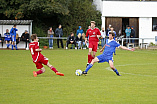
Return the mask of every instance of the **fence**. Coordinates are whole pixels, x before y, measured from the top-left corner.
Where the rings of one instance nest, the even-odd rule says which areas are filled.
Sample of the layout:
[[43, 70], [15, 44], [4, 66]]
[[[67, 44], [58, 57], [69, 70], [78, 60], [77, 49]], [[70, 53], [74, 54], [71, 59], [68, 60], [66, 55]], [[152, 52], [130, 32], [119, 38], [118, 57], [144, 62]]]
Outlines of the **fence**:
[[151, 41], [152, 42], [154, 43], [155, 39], [156, 38], [122, 38], [122, 42], [121, 44], [123, 47], [124, 43], [124, 40], [128, 40], [126, 39], [130, 40], [128, 39], [133, 40], [138, 40], [138, 43], [137, 43], [140, 48], [142, 49], [144, 47], [148, 48], [147, 47]]

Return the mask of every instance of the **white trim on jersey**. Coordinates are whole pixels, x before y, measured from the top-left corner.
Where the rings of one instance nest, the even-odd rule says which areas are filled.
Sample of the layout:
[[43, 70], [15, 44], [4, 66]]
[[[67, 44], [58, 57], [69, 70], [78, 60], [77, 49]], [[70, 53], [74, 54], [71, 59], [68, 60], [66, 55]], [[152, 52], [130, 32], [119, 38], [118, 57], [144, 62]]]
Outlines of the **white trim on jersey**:
[[34, 62], [37, 62], [39, 55], [39, 51], [36, 59]]

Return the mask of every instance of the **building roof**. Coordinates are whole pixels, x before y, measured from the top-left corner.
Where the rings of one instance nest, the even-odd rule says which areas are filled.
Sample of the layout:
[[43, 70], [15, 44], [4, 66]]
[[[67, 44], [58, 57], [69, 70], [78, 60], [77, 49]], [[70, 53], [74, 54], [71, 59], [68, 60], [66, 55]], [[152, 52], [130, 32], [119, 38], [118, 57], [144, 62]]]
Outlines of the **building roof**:
[[15, 25], [13, 24], [20, 25], [30, 25], [31, 24], [33, 20], [0, 20], [0, 25]]

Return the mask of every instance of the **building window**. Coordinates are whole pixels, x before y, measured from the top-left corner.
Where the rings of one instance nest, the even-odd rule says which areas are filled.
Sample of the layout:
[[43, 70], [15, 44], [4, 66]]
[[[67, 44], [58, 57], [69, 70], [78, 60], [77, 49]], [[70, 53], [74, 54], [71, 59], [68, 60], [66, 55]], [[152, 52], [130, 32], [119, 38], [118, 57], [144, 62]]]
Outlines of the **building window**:
[[157, 17], [153, 17], [152, 20], [152, 29], [153, 31], [157, 31]]

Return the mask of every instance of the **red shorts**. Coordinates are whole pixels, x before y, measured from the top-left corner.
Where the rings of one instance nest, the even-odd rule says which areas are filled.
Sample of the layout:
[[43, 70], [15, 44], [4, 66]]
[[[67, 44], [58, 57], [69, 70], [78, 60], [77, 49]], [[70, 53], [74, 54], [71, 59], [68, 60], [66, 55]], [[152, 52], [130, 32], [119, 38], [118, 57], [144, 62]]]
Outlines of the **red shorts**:
[[97, 52], [98, 44], [98, 42], [92, 41], [93, 42], [89, 42], [89, 48], [92, 48], [92, 51]]
[[48, 61], [48, 58], [47, 58], [43, 56], [38, 59], [40, 61], [34, 62], [36, 64], [36, 68], [39, 69], [40, 69], [44, 66], [41, 64], [47, 65]]

